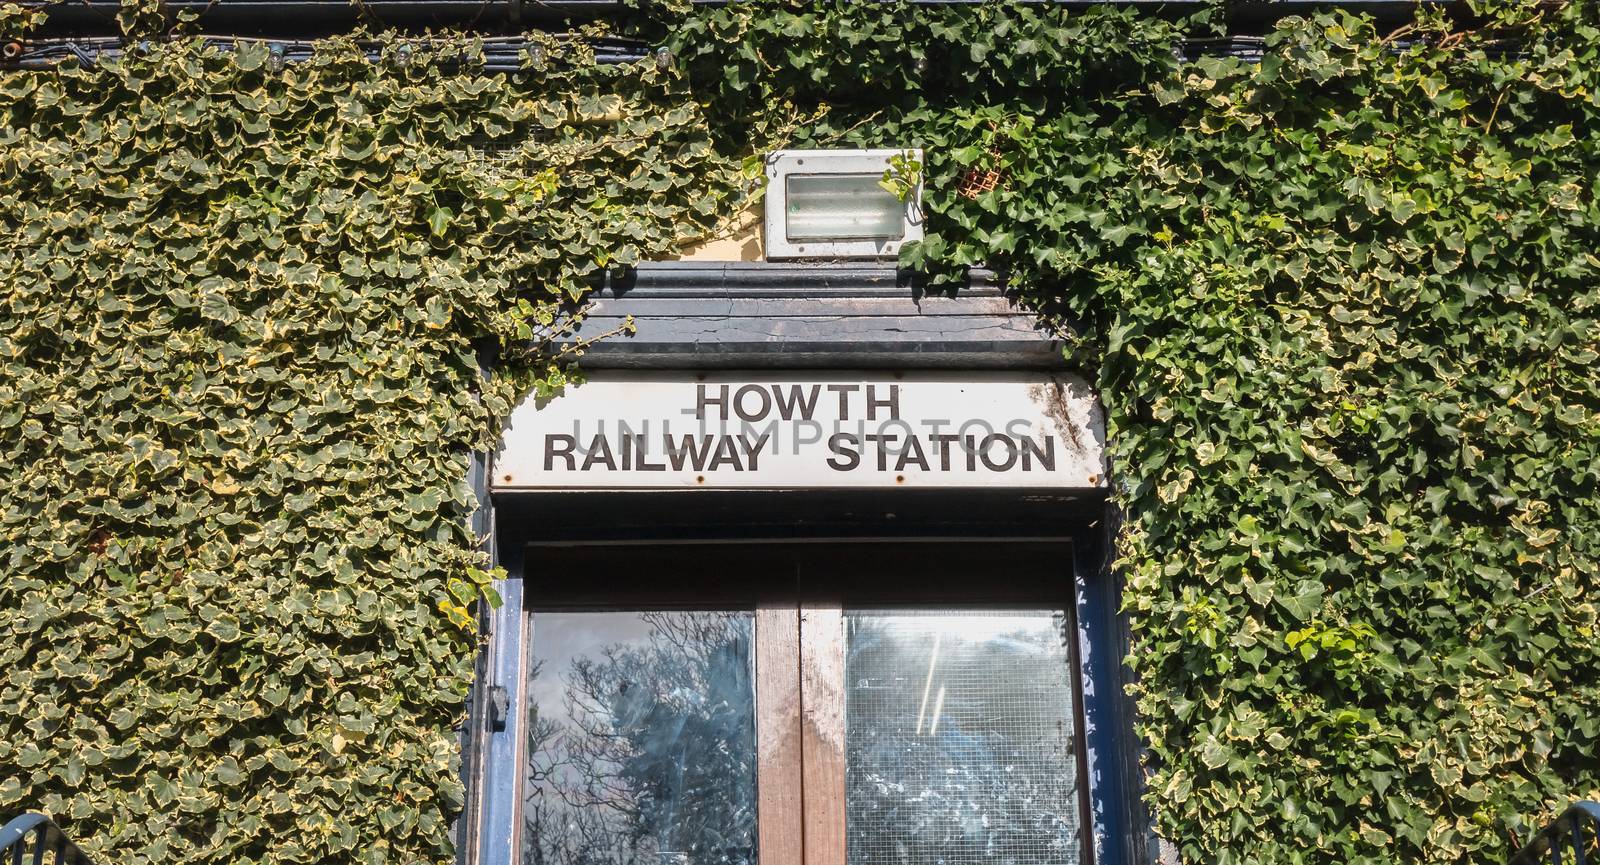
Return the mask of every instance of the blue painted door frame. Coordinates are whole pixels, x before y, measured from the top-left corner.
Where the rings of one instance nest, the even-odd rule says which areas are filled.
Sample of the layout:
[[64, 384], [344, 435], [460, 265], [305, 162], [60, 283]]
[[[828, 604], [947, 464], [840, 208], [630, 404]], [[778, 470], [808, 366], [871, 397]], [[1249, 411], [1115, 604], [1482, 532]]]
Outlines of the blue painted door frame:
[[[597, 336], [628, 320], [638, 326], [632, 336], [600, 340], [583, 357], [586, 369], [835, 369], [1057, 370], [1065, 367], [1061, 341], [1038, 327], [1036, 315], [1013, 305], [996, 275], [975, 267], [959, 291], [928, 293], [915, 273], [899, 270], [893, 262], [779, 263], [665, 262], [607, 274], [575, 339]], [[534, 495], [489, 497], [489, 456], [481, 454], [473, 474], [481, 508], [475, 526], [509, 576], [497, 587], [506, 604], [480, 617], [488, 637], [464, 743], [463, 771], [469, 794], [459, 845], [466, 865], [512, 865], [516, 860], [523, 762], [521, 727], [527, 708], [523, 685], [530, 632], [523, 602], [539, 575], [525, 573], [526, 544], [556, 540], [561, 533], [608, 531], [611, 537], [640, 539], [666, 525], [691, 534], [716, 521], [731, 533], [781, 530], [782, 536], [836, 537], [859, 530], [857, 501], [787, 491], [742, 498], [706, 490], [650, 508], [631, 494], [563, 493], [542, 502]], [[1082, 499], [1056, 510], [1030, 510], [1034, 492], [976, 489], [912, 498], [909, 491], [886, 491], [903, 525], [918, 507], [931, 536], [1006, 535], [1028, 522], [1036, 532], [1072, 539], [1086, 764], [1095, 865], [1145, 865], [1153, 860], [1143, 808], [1131, 709], [1123, 689], [1126, 621], [1119, 612], [1120, 592], [1109, 562], [1113, 512], [1102, 498]]]
[[[497, 562], [508, 576], [495, 586], [505, 603], [485, 616], [488, 635], [482, 681], [477, 682], [471, 758], [464, 764], [471, 801], [466, 814], [476, 824], [463, 831], [463, 861], [472, 865], [516, 865], [520, 840], [521, 800], [525, 761], [523, 721], [529, 716], [525, 687], [530, 635], [525, 606], [529, 584], [538, 578], [527, 573], [526, 544], [543, 539], [536, 532], [546, 522], [533, 517], [540, 509], [518, 501], [513, 515], [496, 514], [492, 520]], [[1073, 540], [1073, 577], [1086, 763], [1085, 772], [1095, 864], [1129, 865], [1147, 860], [1141, 842], [1145, 833], [1138, 795], [1131, 726], [1123, 689], [1122, 656], [1124, 636], [1118, 588], [1108, 567], [1104, 519], [1080, 518], [1063, 533]], [[565, 501], [585, 493], [564, 493]], [[507, 499], [497, 501], [504, 512]]]

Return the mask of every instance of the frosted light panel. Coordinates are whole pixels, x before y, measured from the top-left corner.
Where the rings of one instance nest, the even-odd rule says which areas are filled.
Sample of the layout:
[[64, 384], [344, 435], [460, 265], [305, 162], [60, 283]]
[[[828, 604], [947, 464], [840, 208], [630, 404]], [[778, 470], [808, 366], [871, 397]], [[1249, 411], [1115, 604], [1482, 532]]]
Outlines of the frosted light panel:
[[846, 708], [846, 765], [847, 857], [849, 865], [1065, 865], [1083, 861], [1073, 696], [1065, 610], [865, 610], [847, 611]]
[[882, 174], [831, 175], [791, 175], [787, 178], [785, 232], [790, 241], [866, 239], [899, 240], [904, 234], [906, 204], [879, 185]]

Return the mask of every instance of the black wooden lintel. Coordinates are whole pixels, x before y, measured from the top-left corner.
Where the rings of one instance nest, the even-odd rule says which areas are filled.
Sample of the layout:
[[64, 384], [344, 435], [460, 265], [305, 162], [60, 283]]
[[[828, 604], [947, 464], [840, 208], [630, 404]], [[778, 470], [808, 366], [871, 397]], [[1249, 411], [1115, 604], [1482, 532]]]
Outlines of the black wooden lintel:
[[684, 369], [731, 368], [884, 368], [1049, 369], [1064, 366], [1061, 340], [1041, 329], [1036, 316], [1010, 300], [988, 271], [973, 271], [966, 285], [945, 294], [923, 289], [914, 276], [888, 263], [821, 263], [670, 262], [651, 264], [610, 276], [591, 298], [592, 305], [575, 338], [588, 339], [615, 331], [631, 318], [634, 332], [601, 339], [588, 349], [581, 363], [587, 368]]

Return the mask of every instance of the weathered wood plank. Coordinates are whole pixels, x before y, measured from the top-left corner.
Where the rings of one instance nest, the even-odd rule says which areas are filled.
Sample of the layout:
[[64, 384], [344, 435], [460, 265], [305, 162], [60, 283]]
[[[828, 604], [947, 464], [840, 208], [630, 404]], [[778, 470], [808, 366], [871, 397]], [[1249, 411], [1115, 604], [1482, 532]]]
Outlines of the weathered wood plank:
[[652, 296], [596, 299], [590, 311], [591, 316], [767, 318], [776, 317], [986, 316], [1013, 317], [1033, 321], [1034, 316], [1001, 296], [969, 297], [932, 297], [916, 298], [908, 294], [886, 297], [824, 296], [784, 297], [751, 296], [696, 297]]
[[800, 614], [795, 602], [764, 603], [756, 612], [756, 682], [759, 862], [763, 865], [804, 865], [800, 638]]
[[[773, 264], [680, 262], [641, 265], [637, 270], [607, 277], [573, 338], [596, 341], [582, 362], [592, 368], [761, 368], [765, 367], [1055, 369], [1063, 367], [1061, 339], [1039, 329], [1035, 315], [1010, 303], [989, 272], [974, 271], [971, 285], [952, 294], [923, 293], [891, 262]], [[600, 339], [632, 321], [633, 333]]]
[[[608, 273], [598, 289], [601, 297], [660, 295], [697, 296], [775, 296], [812, 297], [822, 295], [855, 296], [906, 296], [951, 293], [952, 287], [929, 289], [919, 284], [919, 275], [899, 269], [893, 261], [821, 262], [719, 262], [683, 261], [646, 263], [622, 273]], [[1001, 290], [994, 273], [974, 268], [958, 292], [996, 294]]]
[[801, 666], [800, 673], [803, 714], [802, 753], [805, 802], [804, 825], [804, 865], [846, 865], [845, 754], [844, 634], [842, 609], [837, 602], [806, 601], [801, 605]]

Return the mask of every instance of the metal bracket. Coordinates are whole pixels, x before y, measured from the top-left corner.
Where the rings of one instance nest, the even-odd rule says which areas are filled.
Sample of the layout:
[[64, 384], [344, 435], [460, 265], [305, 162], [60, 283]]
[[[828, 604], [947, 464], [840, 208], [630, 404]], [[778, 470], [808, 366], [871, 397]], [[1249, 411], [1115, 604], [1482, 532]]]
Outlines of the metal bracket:
[[504, 732], [507, 728], [507, 724], [509, 712], [509, 700], [506, 688], [498, 684], [490, 688], [488, 703], [489, 720], [490, 728], [493, 732]]

